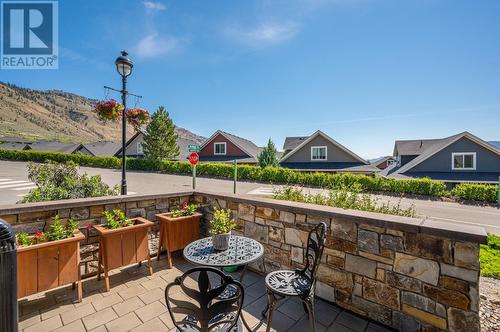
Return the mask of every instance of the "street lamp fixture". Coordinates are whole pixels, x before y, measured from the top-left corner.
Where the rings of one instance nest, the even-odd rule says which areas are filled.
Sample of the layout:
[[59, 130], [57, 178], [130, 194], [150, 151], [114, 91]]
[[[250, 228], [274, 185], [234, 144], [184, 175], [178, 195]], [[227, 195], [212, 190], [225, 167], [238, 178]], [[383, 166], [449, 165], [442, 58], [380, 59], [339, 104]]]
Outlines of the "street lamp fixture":
[[128, 53], [125, 51], [121, 51], [121, 56], [120, 56], [115, 60], [115, 64], [118, 72], [122, 77], [127, 77], [131, 74], [133, 66], [133, 65], [132, 61], [128, 58]]
[[121, 191], [121, 195], [127, 195], [126, 169], [126, 99], [127, 91], [126, 89], [127, 77], [132, 73], [133, 63], [128, 57], [128, 53], [125, 51], [121, 51], [121, 55], [115, 60], [115, 64], [118, 72], [122, 78], [122, 90], [120, 91], [122, 95], [122, 103], [123, 107], [122, 116], [122, 172]]

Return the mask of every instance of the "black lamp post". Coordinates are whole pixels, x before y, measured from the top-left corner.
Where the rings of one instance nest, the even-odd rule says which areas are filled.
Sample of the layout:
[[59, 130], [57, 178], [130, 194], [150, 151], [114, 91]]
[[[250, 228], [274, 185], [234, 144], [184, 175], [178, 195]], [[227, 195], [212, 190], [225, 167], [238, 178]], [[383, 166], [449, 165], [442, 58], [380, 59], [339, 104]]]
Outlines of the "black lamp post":
[[128, 53], [124, 51], [121, 51], [121, 55], [115, 61], [116, 67], [118, 72], [122, 78], [122, 90], [120, 91], [122, 95], [122, 102], [123, 106], [122, 117], [122, 172], [121, 191], [121, 195], [127, 195], [126, 169], [126, 97], [127, 93], [126, 88], [127, 77], [131, 74], [133, 66], [132, 61], [128, 57]]

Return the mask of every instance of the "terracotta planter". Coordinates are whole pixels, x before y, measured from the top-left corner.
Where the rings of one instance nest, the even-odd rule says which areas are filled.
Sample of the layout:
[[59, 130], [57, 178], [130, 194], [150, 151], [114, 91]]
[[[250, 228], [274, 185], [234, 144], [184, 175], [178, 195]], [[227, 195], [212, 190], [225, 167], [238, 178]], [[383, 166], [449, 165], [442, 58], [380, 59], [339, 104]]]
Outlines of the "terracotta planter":
[[121, 267], [137, 263], [141, 264], [142, 262], [147, 260], [150, 274], [152, 274], [152, 269], [148, 241], [148, 230], [153, 225], [152, 221], [140, 217], [132, 219], [135, 225], [123, 227], [116, 229], [109, 229], [103, 225], [93, 226], [100, 235], [99, 244], [99, 253], [98, 276], [98, 280], [100, 280], [102, 270], [104, 270], [106, 289], [108, 292], [110, 288], [109, 281], [109, 271]]
[[33, 294], [73, 283], [73, 287], [77, 286], [77, 298], [80, 303], [82, 299], [82, 290], [80, 270], [80, 241], [84, 240], [85, 236], [79, 231], [75, 231], [74, 236], [71, 238], [61, 240], [46, 242], [29, 246], [22, 246], [17, 248], [17, 263], [18, 299]]
[[160, 259], [160, 254], [162, 249], [167, 250], [167, 262], [170, 269], [172, 267], [171, 252], [184, 249], [186, 245], [198, 239], [199, 239], [200, 229], [199, 225], [202, 214], [200, 213], [196, 213], [191, 216], [185, 216], [176, 218], [172, 217], [172, 212], [167, 213], [157, 214], [156, 216], [160, 223], [160, 233], [158, 253], [157, 258]]

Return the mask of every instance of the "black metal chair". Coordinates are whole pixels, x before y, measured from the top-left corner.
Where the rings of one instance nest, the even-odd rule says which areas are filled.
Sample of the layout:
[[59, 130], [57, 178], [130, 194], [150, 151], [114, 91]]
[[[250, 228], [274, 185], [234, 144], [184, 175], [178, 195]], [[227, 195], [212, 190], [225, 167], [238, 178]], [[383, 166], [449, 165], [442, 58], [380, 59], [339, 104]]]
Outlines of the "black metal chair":
[[316, 331], [315, 317], [314, 312], [314, 299], [316, 276], [317, 271], [323, 251], [326, 238], [327, 227], [326, 223], [322, 222], [309, 232], [308, 236], [305, 260], [305, 268], [298, 270], [280, 270], [272, 272], [267, 275], [265, 280], [267, 289], [268, 303], [261, 315], [265, 316], [267, 311], [267, 327], [266, 331], [270, 331], [273, 313], [276, 308], [277, 302], [289, 296], [296, 296], [301, 299], [309, 319], [310, 331]]
[[244, 299], [244, 289], [240, 282], [233, 280], [233, 278], [214, 268], [208, 267], [197, 267], [189, 270], [182, 275], [178, 277], [166, 287], [165, 292], [166, 303], [172, 320], [178, 331], [187, 332], [229, 331], [233, 332], [241, 330], [241, 324], [239, 319]]

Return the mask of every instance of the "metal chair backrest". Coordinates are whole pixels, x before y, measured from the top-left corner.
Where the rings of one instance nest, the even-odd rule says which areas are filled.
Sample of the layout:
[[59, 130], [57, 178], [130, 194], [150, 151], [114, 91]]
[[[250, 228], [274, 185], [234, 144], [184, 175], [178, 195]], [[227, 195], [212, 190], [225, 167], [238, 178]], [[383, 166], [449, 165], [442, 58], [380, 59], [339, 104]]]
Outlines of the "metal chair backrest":
[[305, 267], [300, 271], [313, 281], [315, 280], [316, 274], [323, 252], [326, 239], [327, 227], [326, 223], [321, 222], [311, 230], [308, 235], [307, 245], [305, 259]]
[[237, 323], [242, 308], [244, 297], [244, 287], [237, 281], [233, 280], [233, 278], [214, 268], [208, 267], [197, 267], [187, 271], [183, 275], [178, 277], [166, 287], [165, 292], [166, 303], [172, 320], [175, 326], [181, 331], [194, 331], [207, 332], [215, 329], [218, 331], [230, 331]]

